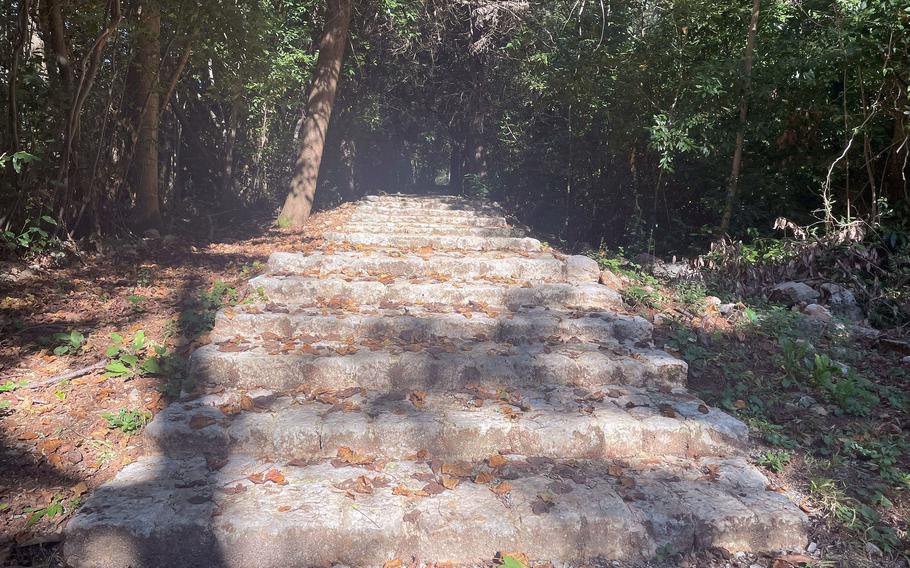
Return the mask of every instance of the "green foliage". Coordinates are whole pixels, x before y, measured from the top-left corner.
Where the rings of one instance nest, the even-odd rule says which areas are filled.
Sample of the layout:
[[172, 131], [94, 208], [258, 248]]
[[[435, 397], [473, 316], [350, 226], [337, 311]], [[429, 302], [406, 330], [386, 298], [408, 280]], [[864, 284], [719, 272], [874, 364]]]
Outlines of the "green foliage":
[[0, 385], [0, 393], [8, 392], [12, 392], [27, 385], [27, 381], [16, 381], [8, 380], [1, 384]]
[[84, 335], [76, 330], [69, 331], [71, 332], [55, 333], [52, 338], [57, 344], [52, 351], [55, 355], [60, 356], [68, 354], [76, 354], [82, 349], [85, 339]]
[[791, 460], [791, 456], [790, 452], [782, 450], [772, 450], [761, 453], [756, 459], [756, 463], [761, 466], [775, 473], [782, 473]]
[[[162, 370], [160, 359], [166, 355], [166, 350], [163, 346], [151, 344], [147, 341], [144, 331], [140, 330], [133, 335], [131, 340], [125, 341], [124, 337], [117, 333], [111, 335], [112, 344], [106, 349], [106, 355], [110, 360], [105, 368], [107, 376], [121, 378], [128, 380], [137, 376], [161, 374]], [[150, 348], [153, 354], [149, 356], [145, 355]]]
[[861, 537], [875, 544], [886, 553], [890, 553], [900, 549], [900, 538], [891, 527], [881, 523], [881, 516], [874, 508], [847, 495], [841, 483], [828, 478], [817, 478], [810, 481], [810, 493], [820, 507], [824, 518], [830, 523], [837, 523]]
[[0, 171], [8, 165], [11, 165], [13, 169], [17, 174], [22, 173], [24, 166], [30, 163], [38, 161], [38, 157], [22, 150], [11, 154], [4, 152], [0, 154]]
[[116, 414], [107, 412], [100, 415], [107, 423], [109, 429], [117, 429], [128, 434], [136, 432], [148, 423], [152, 417], [151, 413], [143, 411], [135, 410], [120, 409]]
[[[209, 289], [201, 291], [194, 303], [193, 309], [185, 311], [180, 318], [180, 324], [185, 330], [188, 336], [194, 336], [209, 330], [214, 326], [216, 312], [225, 305], [236, 305], [239, 298], [238, 290], [221, 280], [216, 280]], [[260, 290], [259, 295], [263, 295]]]
[[64, 514], [64, 504], [62, 500], [59, 496], [54, 496], [51, 502], [47, 507], [37, 508], [28, 508], [24, 511], [30, 514], [26, 522], [26, 527], [30, 527], [36, 524], [45, 518], [51, 519]]
[[9, 252], [19, 256], [25, 256], [39, 254], [47, 250], [56, 244], [51, 233], [53, 227], [57, 227], [57, 223], [51, 216], [43, 215], [39, 217], [26, 219], [21, 229], [17, 231], [7, 229], [0, 232], [0, 244]]

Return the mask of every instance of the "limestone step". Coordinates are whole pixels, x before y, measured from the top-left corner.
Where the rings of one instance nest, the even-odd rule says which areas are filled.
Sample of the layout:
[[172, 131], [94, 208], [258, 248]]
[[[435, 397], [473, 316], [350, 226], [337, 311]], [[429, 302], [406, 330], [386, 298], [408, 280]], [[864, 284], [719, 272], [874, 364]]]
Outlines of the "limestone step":
[[406, 249], [418, 249], [424, 247], [435, 249], [449, 250], [488, 251], [494, 250], [539, 252], [544, 249], [542, 243], [536, 239], [525, 237], [520, 238], [514, 237], [443, 236], [437, 235], [412, 235], [401, 233], [387, 235], [366, 233], [325, 232], [324, 239], [328, 242], [344, 242], [356, 245], [395, 247]]
[[465, 225], [456, 225], [440, 223], [425, 223], [405, 224], [389, 221], [378, 221], [374, 219], [370, 221], [351, 221], [342, 226], [339, 230], [352, 233], [369, 233], [385, 235], [433, 235], [456, 236], [491, 237], [525, 237], [524, 231], [519, 229], [504, 227], [480, 227]]
[[600, 271], [596, 262], [584, 256], [568, 256], [560, 259], [548, 252], [517, 256], [499, 252], [471, 254], [435, 252], [430, 255], [405, 254], [393, 251], [335, 251], [331, 253], [317, 251], [310, 254], [275, 252], [270, 256], [268, 264], [269, 270], [274, 273], [342, 273], [352, 276], [365, 274], [376, 275], [385, 274], [398, 277], [424, 277], [435, 275], [453, 276], [468, 281], [483, 277], [495, 279], [508, 279], [533, 281], [596, 282]]
[[340, 459], [309, 464], [261, 461], [246, 455], [233, 456], [225, 463], [214, 463], [201, 456], [173, 457], [152, 454], [125, 467], [113, 480], [93, 493], [66, 526], [64, 556], [71, 568], [284, 568], [292, 566], [380, 566], [393, 559], [473, 565], [490, 560], [498, 551], [521, 551], [540, 562], [552, 561], [567, 565], [615, 560], [638, 562], [657, 556], [713, 548], [736, 552], [803, 548], [807, 539], [807, 517], [783, 495], [766, 489], [769, 481], [742, 458], [683, 460], [669, 458], [610, 462], [569, 462], [511, 456], [507, 464], [452, 464], [412, 461], [367, 461], [362, 465], [349, 465]]
[[501, 317], [481, 311], [440, 313], [432, 312], [418, 306], [390, 309], [372, 309], [364, 314], [340, 309], [300, 308], [268, 304], [239, 306], [219, 311], [210, 337], [213, 342], [226, 341], [238, 336], [254, 339], [284, 341], [296, 336], [307, 336], [315, 340], [344, 341], [355, 338], [378, 341], [394, 338], [417, 342], [430, 342], [440, 338], [451, 339], [486, 339], [503, 342], [528, 343], [554, 339], [558, 341], [575, 340], [605, 343], [617, 341], [634, 345], [647, 343], [651, 341], [652, 325], [642, 317], [622, 315], [611, 312], [574, 312], [541, 308], [524, 310]]
[[453, 306], [462, 306], [471, 304], [501, 306], [516, 308], [523, 306], [544, 306], [586, 309], [606, 309], [621, 306], [621, 296], [613, 289], [597, 284], [540, 283], [526, 287], [510, 286], [479, 281], [471, 282], [445, 282], [417, 283], [406, 280], [393, 280], [388, 283], [378, 280], [347, 280], [337, 277], [324, 278], [274, 275], [266, 274], [250, 279], [250, 287], [265, 294], [271, 302], [294, 303], [305, 303], [336, 299], [345, 304], [378, 305], [385, 303], [410, 304], [447, 304]]
[[334, 457], [341, 447], [395, 461], [424, 451], [434, 458], [448, 460], [480, 460], [494, 453], [531, 455], [567, 459], [613, 459], [658, 456], [701, 457], [739, 454], [746, 447], [749, 432], [743, 423], [679, 390], [668, 394], [625, 387], [609, 387], [599, 391], [558, 387], [545, 391], [526, 390], [487, 392], [480, 390], [399, 392], [386, 395], [370, 394], [357, 389], [317, 391], [291, 396], [265, 392], [214, 394], [171, 404], [147, 428], [145, 434], [158, 449], [171, 454], [181, 451], [222, 455], [238, 453], [306, 460]]
[[353, 343], [327, 342], [312, 343], [298, 339], [286, 342], [235, 342], [208, 345], [195, 350], [190, 359], [191, 376], [199, 384], [249, 389], [258, 387], [282, 391], [297, 389], [362, 387], [371, 392], [389, 392], [398, 390], [460, 388], [475, 384], [517, 388], [555, 386], [599, 387], [605, 385], [674, 387], [686, 385], [687, 364], [659, 350], [587, 343], [556, 344], [540, 343], [516, 346], [505, 343], [448, 340], [427, 344], [391, 340]]
[[458, 219], [475, 221], [480, 220], [498, 220], [505, 217], [504, 212], [497, 209], [460, 209], [420, 207], [420, 208], [387, 206], [379, 204], [363, 204], [352, 208], [352, 215], [363, 216], [368, 216], [373, 219], [385, 219], [403, 223], [406, 218], [415, 217], [420, 222], [443, 222]]
[[369, 209], [359, 208], [354, 208], [349, 218], [351, 222], [375, 222], [379, 221], [392, 222], [405, 226], [424, 224], [445, 224], [449, 226], [461, 226], [499, 228], [508, 226], [506, 219], [501, 216], [462, 216], [454, 215], [450, 212], [436, 216], [419, 215], [410, 210], [388, 210], [383, 214], [377, 214]]
[[485, 200], [469, 199], [453, 196], [421, 196], [391, 195], [389, 196], [367, 196], [357, 202], [357, 206], [366, 206], [371, 205], [395, 208], [410, 209], [418, 208], [437, 209], [472, 210], [486, 210], [497, 211], [501, 208], [496, 204]]

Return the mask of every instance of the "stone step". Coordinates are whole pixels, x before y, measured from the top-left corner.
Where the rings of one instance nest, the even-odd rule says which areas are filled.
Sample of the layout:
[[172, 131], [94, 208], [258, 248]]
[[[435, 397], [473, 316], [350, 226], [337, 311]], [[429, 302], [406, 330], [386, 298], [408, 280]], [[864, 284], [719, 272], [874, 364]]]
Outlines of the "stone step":
[[368, 216], [374, 219], [385, 219], [400, 222], [409, 217], [416, 217], [421, 222], [445, 221], [454, 219], [477, 220], [501, 219], [505, 216], [503, 211], [496, 209], [466, 209], [394, 207], [377, 204], [363, 204], [353, 208], [352, 215]]
[[539, 308], [520, 311], [505, 317], [494, 317], [483, 311], [436, 313], [417, 307], [372, 310], [366, 313], [316, 308], [293, 308], [277, 305], [247, 305], [219, 311], [210, 337], [213, 342], [227, 341], [237, 336], [284, 341], [296, 336], [312, 337], [316, 340], [345, 341], [354, 338], [381, 341], [392, 337], [415, 342], [430, 342], [440, 338], [509, 341], [518, 343], [537, 342], [553, 339], [558, 341], [575, 340], [606, 343], [616, 341], [629, 344], [645, 344], [651, 341], [652, 325], [644, 318], [607, 312], [573, 312]]
[[496, 204], [488, 201], [450, 196], [366, 196], [357, 203], [357, 207], [370, 206], [377, 206], [406, 209], [424, 208], [429, 209], [444, 209], [478, 211], [488, 210], [493, 211], [501, 211], [500, 207]]
[[522, 237], [526, 235], [523, 230], [506, 227], [480, 227], [465, 225], [456, 225], [437, 223], [406, 224], [389, 221], [350, 221], [338, 230], [353, 233], [368, 233], [384, 235], [433, 235], [456, 236], [493, 237]]
[[488, 227], [492, 228], [509, 226], [506, 219], [500, 216], [469, 216], [453, 215], [453, 211], [437, 215], [417, 214], [412, 211], [388, 210], [378, 213], [369, 209], [354, 208], [349, 219], [353, 222], [394, 222], [406, 226], [412, 225], [437, 223], [454, 226]]
[[235, 342], [207, 345], [196, 350], [190, 360], [191, 376], [198, 384], [248, 389], [257, 388], [285, 391], [297, 389], [364, 387], [369, 392], [389, 392], [401, 390], [459, 388], [475, 384], [517, 388], [555, 386], [599, 387], [605, 385], [622, 385], [648, 387], [674, 387], [686, 385], [687, 364], [659, 350], [587, 343], [557, 344], [540, 343], [516, 346], [505, 343], [462, 341], [439, 341], [433, 344], [385, 341], [372, 343], [365, 340], [354, 344], [331, 342], [314, 343], [298, 339], [290, 342]]
[[478, 251], [489, 251], [494, 250], [539, 252], [544, 248], [541, 242], [534, 238], [458, 236], [410, 235], [402, 233], [388, 235], [364, 233], [326, 232], [323, 239], [328, 242], [342, 242], [358, 245], [390, 247], [396, 247], [406, 249], [416, 249], [427, 247], [432, 249]]
[[522, 551], [536, 561], [567, 565], [614, 560], [640, 562], [655, 557], [719, 547], [730, 552], [800, 549], [807, 543], [807, 517], [783, 495], [766, 489], [769, 481], [742, 458], [652, 459], [623, 462], [569, 462], [510, 456], [507, 462], [452, 464], [412, 461], [368, 461], [350, 466], [342, 459], [312, 463], [263, 462], [241, 454], [217, 465], [201, 456], [175, 457], [151, 454], [127, 466], [110, 482], [92, 494], [67, 525], [63, 553], [71, 568], [284, 568], [292, 566], [380, 566], [393, 559], [468, 565], [488, 562], [499, 551]]
[[399, 392], [381, 396], [352, 389], [345, 391], [314, 391], [292, 397], [266, 392], [215, 394], [169, 405], [147, 428], [145, 433], [157, 449], [169, 453], [184, 451], [223, 455], [239, 453], [303, 460], [334, 457], [341, 447], [395, 461], [424, 451], [437, 460], [480, 460], [494, 453], [531, 455], [567, 459], [616, 459], [655, 456], [703, 457], [741, 454], [748, 441], [748, 428], [741, 422], [679, 390], [668, 394], [625, 387], [610, 387], [597, 391], [559, 387], [544, 392], [531, 390], [506, 392], [462, 391]]
[[384, 303], [401, 304], [446, 304], [452, 306], [482, 305], [503, 306], [516, 309], [522, 306], [543, 306], [585, 309], [606, 309], [621, 306], [622, 301], [619, 293], [608, 287], [598, 284], [539, 283], [528, 287], [520, 287], [479, 281], [471, 282], [447, 282], [417, 283], [406, 280], [393, 280], [388, 283], [378, 280], [347, 280], [337, 277], [326, 278], [270, 275], [266, 274], [250, 279], [250, 287], [265, 294], [270, 301], [285, 303], [303, 303], [337, 299], [342, 304], [379, 305]]
[[397, 277], [427, 277], [433, 275], [454, 276], [467, 282], [481, 277], [508, 280], [574, 282], [597, 282], [600, 272], [597, 262], [587, 257], [576, 255], [559, 258], [548, 252], [519, 256], [496, 252], [468, 254], [436, 252], [430, 255], [421, 256], [390, 251], [335, 251], [330, 254], [318, 251], [310, 254], [275, 252], [270, 256], [268, 264], [269, 270], [274, 273], [343, 273], [350, 276], [386, 274]]

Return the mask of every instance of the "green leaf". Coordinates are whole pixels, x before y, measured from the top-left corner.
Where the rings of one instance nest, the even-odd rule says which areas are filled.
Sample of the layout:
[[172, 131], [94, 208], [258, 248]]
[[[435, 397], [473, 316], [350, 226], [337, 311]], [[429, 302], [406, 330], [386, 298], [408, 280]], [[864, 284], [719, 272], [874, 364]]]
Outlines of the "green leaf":
[[116, 343], [117, 344], [122, 344], [123, 342], [123, 336], [116, 332], [111, 334], [110, 339]]
[[53, 350], [54, 355], [60, 356], [65, 354], [69, 352], [70, 347], [66, 345], [62, 345], [57, 347]]
[[124, 363], [130, 367], [135, 367], [139, 360], [138, 356], [124, 353], [120, 357], [120, 361]]
[[31, 514], [27, 520], [26, 527], [30, 527], [36, 524], [42, 520], [47, 514], [47, 509], [39, 509]]
[[144, 331], [140, 330], [135, 333], [132, 344], [134, 350], [139, 350], [144, 348], [146, 344], [146, 339]]
[[117, 345], [112, 345], [107, 348], [106, 352], [105, 352], [107, 357], [115, 357], [120, 351], [120, 347]]
[[116, 375], [121, 375], [129, 373], [129, 369], [119, 360], [114, 360], [116, 361], [112, 361], [105, 367], [109, 374]]
[[72, 345], [78, 348], [83, 344], [85, 338], [83, 334], [75, 330], [70, 333], [69, 341], [73, 344]]
[[504, 554], [502, 558], [502, 568], [528, 568], [527, 564], [512, 555]]
[[156, 374], [160, 372], [160, 367], [157, 358], [153, 357], [147, 359], [140, 364], [140, 369], [145, 373], [152, 374]]

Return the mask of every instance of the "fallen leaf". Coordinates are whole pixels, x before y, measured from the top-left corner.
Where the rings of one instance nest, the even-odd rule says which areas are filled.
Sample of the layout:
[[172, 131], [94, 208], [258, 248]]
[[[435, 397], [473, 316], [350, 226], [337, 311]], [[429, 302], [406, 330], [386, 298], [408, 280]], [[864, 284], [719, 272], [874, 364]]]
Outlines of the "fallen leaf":
[[426, 400], [427, 392], [420, 390], [415, 390], [410, 393], [409, 399], [412, 404], [415, 408], [421, 409], [426, 406]]
[[400, 568], [403, 566], [403, 562], [400, 558], [395, 558], [384, 563], [382, 568]]
[[510, 483], [504, 481], [494, 486], [491, 486], [489, 489], [498, 495], [504, 495], [508, 493], [513, 489]]
[[291, 507], [286, 505], [283, 505], [278, 507], [278, 512], [287, 512], [291, 510]]
[[444, 463], [441, 468], [441, 472], [452, 477], [470, 477], [472, 470], [472, 465], [466, 462], [457, 462], [455, 463]]
[[270, 481], [278, 485], [287, 485], [288, 483], [285, 477], [279, 470], [275, 469], [271, 469], [265, 474], [264, 478], [266, 481]]
[[460, 479], [457, 477], [447, 475], [443, 475], [441, 478], [441, 483], [446, 489], [453, 490], [459, 485]]
[[493, 454], [487, 458], [487, 463], [491, 468], [496, 469], [500, 468], [508, 464], [508, 460], [500, 454]]
[[231, 495], [235, 495], [246, 491], [246, 486], [239, 483], [235, 485], [230, 487], [225, 487], [222, 491], [226, 494]]
[[474, 483], [481, 484], [487, 484], [493, 481], [494, 477], [492, 473], [486, 471], [482, 471], [476, 475], [474, 479]]

